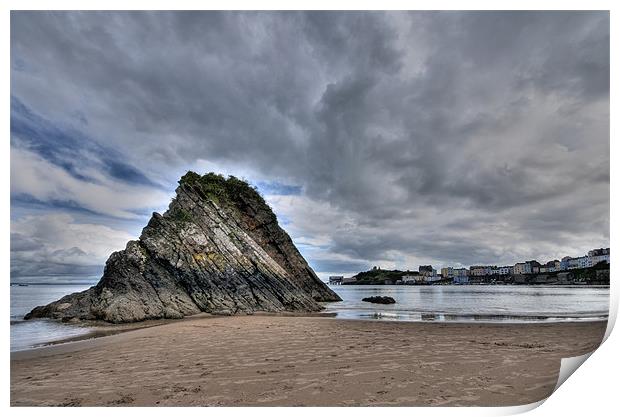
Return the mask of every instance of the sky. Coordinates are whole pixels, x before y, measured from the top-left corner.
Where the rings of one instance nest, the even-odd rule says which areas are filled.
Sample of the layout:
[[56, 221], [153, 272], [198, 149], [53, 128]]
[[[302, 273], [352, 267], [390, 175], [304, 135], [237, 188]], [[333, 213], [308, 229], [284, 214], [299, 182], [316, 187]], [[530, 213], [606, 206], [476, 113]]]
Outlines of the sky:
[[240, 176], [258, 188], [309, 263], [322, 278], [335, 274], [351, 275], [376, 265], [383, 268], [416, 269], [421, 263], [435, 266], [507, 265], [527, 259], [549, 260], [585, 254], [591, 248], [609, 246], [610, 185], [609, 13], [601, 12], [12, 12], [11, 17], [11, 281], [74, 282], [99, 279], [107, 256], [138, 236], [153, 212], [164, 212], [174, 194], [178, 179], [188, 170]]

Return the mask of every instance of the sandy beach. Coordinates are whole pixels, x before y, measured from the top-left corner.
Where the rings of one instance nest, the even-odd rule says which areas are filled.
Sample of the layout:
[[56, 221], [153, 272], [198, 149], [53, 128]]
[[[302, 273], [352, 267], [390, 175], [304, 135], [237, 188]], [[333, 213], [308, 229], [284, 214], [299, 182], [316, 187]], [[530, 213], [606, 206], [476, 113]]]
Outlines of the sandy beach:
[[603, 338], [606, 322], [539, 324], [448, 324], [363, 321], [313, 317], [240, 316], [183, 320], [99, 338], [13, 353], [11, 357], [11, 405], [16, 406], [293, 406], [412, 406], [419, 405], [478, 406], [521, 405], [541, 400], [551, 393], [557, 381], [561, 358], [581, 355], [595, 349]]

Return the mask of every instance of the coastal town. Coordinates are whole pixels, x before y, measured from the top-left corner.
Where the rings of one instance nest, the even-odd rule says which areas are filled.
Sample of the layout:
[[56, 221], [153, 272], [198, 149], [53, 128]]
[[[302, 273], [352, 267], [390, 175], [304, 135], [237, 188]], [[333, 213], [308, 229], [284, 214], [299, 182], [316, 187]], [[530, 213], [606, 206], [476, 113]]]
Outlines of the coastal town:
[[431, 265], [420, 265], [417, 271], [386, 270], [376, 266], [369, 271], [361, 272], [351, 277], [337, 276], [329, 276], [329, 285], [360, 285], [364, 284], [379, 285], [440, 285], [453, 284], [457, 285], [478, 284], [520, 284], [609, 285], [610, 248], [591, 249], [586, 255], [577, 257], [566, 256], [559, 260], [553, 260], [543, 263], [533, 260], [518, 262], [513, 265], [500, 266], [492, 265], [473, 265], [468, 268], [447, 266], [442, 268], [438, 271]]

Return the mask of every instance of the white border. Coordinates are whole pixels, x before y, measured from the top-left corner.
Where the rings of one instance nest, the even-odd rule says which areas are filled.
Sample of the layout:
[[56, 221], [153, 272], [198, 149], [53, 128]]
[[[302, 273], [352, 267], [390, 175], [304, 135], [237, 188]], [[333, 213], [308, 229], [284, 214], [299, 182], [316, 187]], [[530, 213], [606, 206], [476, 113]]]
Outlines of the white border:
[[[490, 1], [414, 1], [394, 0], [372, 1], [365, 0], [336, 2], [322, 0], [289, 2], [280, 0], [256, 1], [231, 0], [226, 2], [201, 2], [185, 0], [167, 1], [158, 0], [144, 1], [121, 1], [117, 0], [81, 2], [73, 0], [51, 2], [30, 0], [16, 1], [4, 1], [0, 27], [3, 35], [3, 77], [4, 95], [1, 103], [3, 132], [7, 137], [4, 143], [5, 151], [0, 153], [3, 203], [0, 208], [4, 220], [1, 244], [5, 280], [1, 298], [5, 311], [2, 372], [4, 387], [2, 394], [2, 403], [9, 415], [29, 415], [42, 412], [57, 416], [80, 415], [86, 410], [78, 408], [37, 409], [27, 408], [9, 408], [10, 376], [10, 334], [8, 321], [10, 316], [9, 288], [10, 184], [10, 142], [8, 138], [10, 118], [9, 94], [10, 88], [10, 15], [9, 10], [40, 9], [79, 9], [83, 10], [104, 9], [126, 10], [135, 9], [253, 9], [271, 10], [276, 9], [367, 9], [372, 10], [395, 9], [438, 10], [442, 9], [465, 10], [528, 10], [611, 10], [611, 68], [617, 70], [617, 59], [618, 39], [615, 14], [617, 8], [613, 1], [555, 1], [529, 0], [496, 2]], [[617, 381], [619, 341], [617, 332], [609, 334], [617, 317], [618, 303], [618, 292], [613, 284], [611, 290], [610, 320], [606, 335], [608, 339], [577, 372], [578, 376], [573, 377], [546, 401], [526, 406], [499, 408], [417, 408], [395, 407], [385, 411], [400, 416], [408, 415], [412, 412], [432, 416], [446, 415], [477, 416], [488, 416], [514, 414], [534, 409], [532, 415], [552, 415], [575, 416], [590, 412], [600, 416], [613, 414], [618, 408], [617, 394], [614, 389]], [[369, 416], [381, 411], [370, 408], [298, 408], [294, 410], [286, 408], [211, 408], [207, 409], [185, 408], [181, 412], [186, 415], [201, 415], [207, 412], [212, 416], [226, 416], [249, 413], [259, 416], [289, 416], [291, 412], [301, 416], [314, 417], [318, 414]], [[114, 409], [114, 414], [147, 413], [151, 416], [163, 416], [170, 413], [170, 408], [130, 408], [126, 409]], [[611, 117], [610, 138], [616, 138], [617, 124], [613, 98], [618, 96], [618, 85], [612, 78], [611, 91]], [[618, 222], [611, 216], [611, 246], [617, 249], [615, 230]], [[89, 408], [88, 413], [97, 416], [108, 415], [110, 408]], [[619, 207], [617, 194], [611, 192], [610, 211], [615, 213]], [[618, 179], [618, 169], [611, 164], [612, 191]], [[618, 154], [618, 146], [612, 139], [611, 144], [612, 161]], [[612, 282], [616, 282], [616, 262], [611, 267]]]

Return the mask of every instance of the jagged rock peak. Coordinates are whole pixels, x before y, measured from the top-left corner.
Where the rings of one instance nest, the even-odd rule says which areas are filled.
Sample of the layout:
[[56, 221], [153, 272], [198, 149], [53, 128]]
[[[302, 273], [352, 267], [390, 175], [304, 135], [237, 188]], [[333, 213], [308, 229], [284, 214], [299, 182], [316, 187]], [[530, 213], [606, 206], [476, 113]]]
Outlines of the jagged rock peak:
[[118, 323], [163, 318], [179, 318], [201, 312], [221, 314], [251, 313], [257, 311], [275, 312], [292, 311], [319, 311], [323, 307], [317, 302], [341, 300], [316, 275], [299, 252], [286, 232], [279, 226], [275, 215], [258, 192], [246, 182], [231, 176], [227, 178], [211, 173], [201, 176], [189, 170], [180, 180], [175, 196], [164, 214], [154, 213], [138, 240], [128, 242], [125, 249], [112, 254], [107, 261], [102, 278], [97, 285], [83, 292], [72, 294], [45, 306], [36, 307], [25, 318], [45, 317], [66, 320], [102, 320]]

